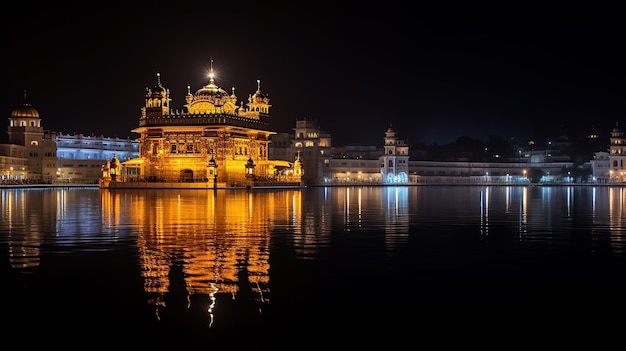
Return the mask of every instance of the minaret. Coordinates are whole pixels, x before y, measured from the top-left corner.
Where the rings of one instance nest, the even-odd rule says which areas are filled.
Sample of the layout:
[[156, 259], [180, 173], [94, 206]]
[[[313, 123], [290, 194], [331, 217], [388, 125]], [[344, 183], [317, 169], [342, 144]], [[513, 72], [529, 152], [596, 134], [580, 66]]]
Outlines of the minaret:
[[395, 132], [392, 128], [391, 123], [390, 126], [385, 133], [384, 144], [384, 154], [390, 156], [392, 156], [396, 154], [396, 137]]
[[142, 108], [142, 118], [159, 118], [168, 115], [170, 111], [170, 93], [168, 89], [164, 88], [161, 82], [160, 73], [157, 73], [157, 84], [151, 89], [146, 87], [145, 103], [145, 107]]
[[619, 128], [617, 123], [611, 132], [610, 143], [610, 154], [609, 152], [610, 167], [609, 172], [611, 181], [621, 183], [626, 181], [626, 139], [623, 131]]
[[[26, 149], [25, 156], [28, 161], [28, 167], [23, 167], [13, 169], [11, 176], [21, 177], [40, 180], [44, 180], [44, 165], [52, 164], [47, 171], [50, 173], [56, 168], [56, 144], [50, 138], [44, 139], [44, 130], [41, 124], [39, 113], [27, 100], [26, 95], [26, 91], [24, 91], [23, 103], [12, 110], [9, 120], [8, 135], [10, 144], [23, 145]], [[52, 180], [52, 176], [48, 174], [46, 180]]]
[[384, 144], [384, 155], [380, 157], [381, 169], [381, 179], [384, 184], [408, 183], [409, 163], [409, 158], [408, 145], [402, 140], [397, 140], [395, 131], [390, 126], [385, 133]]
[[269, 116], [269, 108], [272, 106], [269, 104], [270, 98], [261, 92], [261, 81], [257, 79], [257, 89], [255, 93], [248, 98], [248, 103], [246, 104], [249, 112], [254, 112], [260, 115], [265, 116]]
[[26, 95], [26, 91], [24, 91], [23, 103], [12, 110], [9, 120], [8, 135], [10, 144], [15, 144], [25, 146], [38, 146], [43, 138], [44, 132], [39, 114], [39, 113], [27, 100]]

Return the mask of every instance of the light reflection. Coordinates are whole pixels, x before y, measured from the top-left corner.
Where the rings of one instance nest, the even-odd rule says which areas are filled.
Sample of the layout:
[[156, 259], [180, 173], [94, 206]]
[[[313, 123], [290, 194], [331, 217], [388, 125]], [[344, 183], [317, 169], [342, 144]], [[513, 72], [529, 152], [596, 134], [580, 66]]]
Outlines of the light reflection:
[[274, 227], [276, 222], [287, 222], [301, 214], [294, 210], [301, 206], [301, 191], [297, 190], [262, 193], [244, 190], [210, 191], [185, 190], [177, 191], [107, 190], [102, 193], [103, 213], [107, 219], [113, 220], [113, 226], [128, 222], [140, 225], [137, 241], [141, 270], [144, 281], [144, 290], [149, 294], [157, 312], [167, 306], [165, 296], [173, 289], [186, 292], [188, 308], [192, 308], [192, 295], [207, 295], [211, 300], [208, 310], [211, 326], [214, 322], [213, 312], [218, 302], [217, 296], [223, 294], [235, 299], [241, 294], [251, 294], [259, 306], [259, 314], [269, 299], [269, 275], [270, 229]]
[[490, 187], [483, 187], [480, 194], [480, 221], [481, 235], [486, 238], [489, 234], [489, 193]]
[[408, 187], [404, 186], [390, 186], [385, 189], [382, 204], [383, 211], [382, 215], [385, 220], [385, 240], [387, 249], [394, 249], [400, 244], [408, 240], [409, 226], [409, 202]]
[[[337, 203], [343, 207], [341, 222], [342, 221], [345, 232], [364, 228], [368, 230], [376, 230], [386, 234], [408, 233], [409, 191], [407, 186], [364, 187], [338, 187], [332, 189], [330, 200], [330, 204]], [[370, 224], [382, 218], [386, 224], [381, 228], [378, 223], [374, 226]]]
[[572, 216], [572, 207], [574, 200], [573, 187], [569, 186], [567, 187], [566, 188], [566, 195], [567, 201], [566, 199], [567, 212], [567, 216], [570, 217]]
[[[8, 245], [10, 266], [22, 273], [33, 273], [39, 268], [41, 259], [41, 246], [55, 244], [58, 249], [63, 251], [68, 247], [80, 251], [80, 247], [74, 248], [88, 237], [94, 243], [104, 240], [111, 240], [106, 235], [110, 233], [108, 229], [102, 228], [98, 206], [94, 204], [89, 194], [98, 190], [86, 190], [82, 193], [65, 189], [58, 189], [51, 191], [47, 189], [2, 189], [0, 193], [2, 220], [0, 224], [0, 232], [7, 234], [1, 238]], [[95, 231], [99, 236], [90, 235]]]
[[[137, 256], [144, 290], [158, 320], [164, 316], [163, 311], [172, 307], [172, 290], [182, 291], [180, 305], [187, 309], [200, 308], [212, 327], [223, 297], [234, 300], [251, 299], [254, 303], [253, 313], [263, 314], [271, 299], [270, 278], [271, 235], [287, 233], [294, 242], [292, 247], [298, 260], [316, 260], [321, 248], [349, 230], [367, 235], [385, 234], [386, 248], [398, 248], [400, 240], [408, 241], [410, 223], [426, 223], [430, 215], [436, 228], [454, 225], [459, 213], [466, 222], [460, 224], [466, 232], [477, 232], [480, 212], [480, 230], [484, 237], [501, 235], [504, 227], [514, 236], [517, 227], [520, 241], [555, 251], [558, 245], [574, 234], [577, 243], [589, 244], [594, 249], [623, 254], [626, 234], [626, 187], [595, 187], [589, 197], [581, 188], [570, 186], [547, 189], [543, 186], [454, 188], [442, 194], [423, 187], [384, 187], [348, 187], [326, 188], [308, 192], [306, 202], [300, 190], [265, 192], [248, 191], [100, 190], [94, 202], [79, 191], [38, 191], [13, 190], [0, 192], [2, 216], [1, 231], [6, 234], [12, 267], [33, 273], [40, 264], [40, 250], [75, 245], [83, 241], [107, 240], [114, 243], [130, 227], [137, 244]], [[577, 225], [594, 226], [579, 232]], [[466, 198], [471, 198], [471, 206], [466, 207]], [[581, 209], [593, 209], [581, 216]], [[576, 217], [576, 222], [564, 217]]]
[[622, 187], [611, 187], [609, 194], [609, 204], [611, 239], [611, 246], [614, 251], [620, 253], [624, 252], [624, 244], [626, 241], [626, 234], [623, 226], [625, 223], [626, 209], [626, 188]]
[[519, 236], [520, 240], [522, 239], [527, 230], [528, 212], [528, 187], [522, 187], [522, 196], [520, 196], [520, 205], [519, 232]]

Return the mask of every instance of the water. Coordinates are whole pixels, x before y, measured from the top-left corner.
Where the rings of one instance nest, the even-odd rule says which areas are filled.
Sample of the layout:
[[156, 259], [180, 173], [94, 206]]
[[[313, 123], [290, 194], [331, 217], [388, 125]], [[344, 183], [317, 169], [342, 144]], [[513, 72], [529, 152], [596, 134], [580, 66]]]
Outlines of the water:
[[227, 347], [231, 349], [256, 348], [369, 347], [401, 348], [467, 346], [509, 348], [551, 343], [561, 346], [588, 342], [595, 347], [610, 339], [597, 336], [621, 331], [626, 295], [626, 188], [570, 186], [546, 187], [416, 186], [408, 187], [343, 187], [273, 190], [135, 190], [113, 191], [94, 189], [0, 189], [0, 243], [3, 301], [3, 336], [26, 343], [42, 340], [49, 346], [76, 348], [132, 346], [155, 349]]

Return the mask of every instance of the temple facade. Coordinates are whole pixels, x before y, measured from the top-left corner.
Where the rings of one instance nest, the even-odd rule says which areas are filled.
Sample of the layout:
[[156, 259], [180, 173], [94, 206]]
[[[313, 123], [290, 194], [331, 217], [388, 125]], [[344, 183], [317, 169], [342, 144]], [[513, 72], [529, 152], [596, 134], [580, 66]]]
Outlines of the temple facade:
[[152, 88], [146, 88], [144, 105], [137, 126], [132, 132], [138, 133], [139, 157], [122, 162], [115, 156], [103, 168], [101, 187], [111, 188], [162, 187], [236, 187], [301, 185], [303, 170], [300, 159], [286, 160], [270, 160], [268, 156], [270, 135], [276, 134], [269, 129], [270, 98], [261, 91], [260, 80], [255, 92], [249, 95], [246, 103], [238, 101], [234, 88], [230, 94], [216, 85], [214, 72], [211, 66], [208, 84], [193, 92], [187, 87], [186, 103], [182, 109], [171, 109], [170, 91], [162, 85], [161, 78], [157, 73], [157, 84]]

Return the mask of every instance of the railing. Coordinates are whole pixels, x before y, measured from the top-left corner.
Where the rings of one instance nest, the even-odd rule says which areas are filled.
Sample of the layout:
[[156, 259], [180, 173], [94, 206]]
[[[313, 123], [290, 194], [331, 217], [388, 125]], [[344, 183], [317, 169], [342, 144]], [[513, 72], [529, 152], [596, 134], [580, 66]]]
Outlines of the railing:
[[267, 116], [261, 116], [260, 119], [255, 119], [226, 114], [210, 115], [197, 115], [188, 114], [184, 115], [167, 115], [162, 117], [154, 118], [153, 117], [143, 118], [139, 120], [139, 126], [143, 127], [152, 126], [185, 126], [192, 125], [196, 126], [219, 125], [225, 125], [256, 129], [263, 128], [269, 128], [269, 120]]

